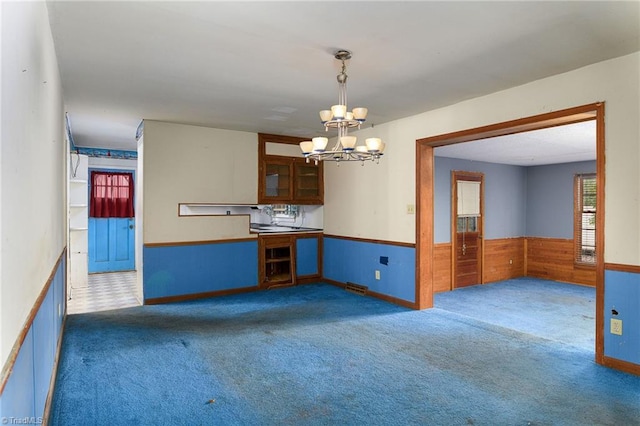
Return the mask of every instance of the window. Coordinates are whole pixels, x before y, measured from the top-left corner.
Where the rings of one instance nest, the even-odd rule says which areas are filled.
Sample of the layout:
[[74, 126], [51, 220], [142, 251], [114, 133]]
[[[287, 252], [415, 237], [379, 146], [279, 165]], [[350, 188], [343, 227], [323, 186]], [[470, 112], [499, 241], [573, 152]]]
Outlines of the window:
[[595, 255], [596, 233], [596, 174], [577, 174], [574, 179], [574, 208], [575, 212], [574, 219], [574, 259], [576, 263], [586, 265], [594, 265], [596, 259]]
[[90, 217], [101, 218], [129, 218], [134, 217], [133, 200], [133, 177], [132, 173], [125, 173], [105, 172], [91, 171]]

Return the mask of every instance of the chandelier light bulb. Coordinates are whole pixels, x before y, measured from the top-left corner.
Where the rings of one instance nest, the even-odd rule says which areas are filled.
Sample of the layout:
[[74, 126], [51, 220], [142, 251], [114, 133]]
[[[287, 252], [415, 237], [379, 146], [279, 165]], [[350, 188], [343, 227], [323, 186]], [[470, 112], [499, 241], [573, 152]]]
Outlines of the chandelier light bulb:
[[358, 107], [353, 109], [353, 118], [361, 123], [365, 121], [368, 111], [368, 109], [363, 107]]
[[312, 139], [313, 151], [316, 152], [324, 152], [327, 144], [328, 142], [328, 138], [324, 137], [315, 137]]
[[331, 111], [334, 119], [344, 119], [346, 114], [346, 105], [334, 105], [331, 107]]
[[323, 110], [319, 112], [320, 117], [323, 124], [332, 119], [332, 114], [331, 110]]
[[369, 152], [376, 153], [380, 151], [380, 149], [382, 142], [380, 138], [366, 138], [365, 141], [366, 147]]
[[314, 145], [312, 141], [304, 141], [299, 143], [300, 147], [304, 155], [310, 154], [313, 150]]
[[356, 144], [357, 138], [356, 136], [342, 136], [340, 140], [343, 150], [347, 152], [353, 151]]

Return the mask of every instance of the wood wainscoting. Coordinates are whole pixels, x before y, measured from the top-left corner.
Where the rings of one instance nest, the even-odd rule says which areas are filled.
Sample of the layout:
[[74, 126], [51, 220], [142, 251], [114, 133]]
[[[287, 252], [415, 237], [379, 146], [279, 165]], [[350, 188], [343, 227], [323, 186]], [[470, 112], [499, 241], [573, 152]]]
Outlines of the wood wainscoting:
[[525, 237], [517, 237], [515, 238], [508, 238], [487, 240], [484, 242], [485, 247], [483, 283], [488, 283], [525, 276]]
[[573, 239], [566, 239], [527, 237], [526, 246], [526, 264], [525, 275], [527, 276], [592, 286], [596, 285], [596, 268], [588, 266], [579, 266], [575, 264], [573, 256], [574, 254], [574, 244]]
[[[484, 240], [484, 254], [483, 283], [488, 283], [526, 276], [591, 286], [595, 286], [596, 274], [595, 267], [579, 266], [575, 265], [573, 258], [574, 249], [572, 239], [563, 239], [528, 237], [510, 238]], [[452, 266], [451, 243], [438, 243], [434, 245], [433, 282], [433, 292], [451, 291], [452, 287], [451, 272]]]
[[434, 245], [433, 256], [434, 260], [433, 269], [433, 293], [439, 292], [450, 291], [452, 288], [452, 278], [451, 280], [452, 264], [451, 243], [438, 243]]

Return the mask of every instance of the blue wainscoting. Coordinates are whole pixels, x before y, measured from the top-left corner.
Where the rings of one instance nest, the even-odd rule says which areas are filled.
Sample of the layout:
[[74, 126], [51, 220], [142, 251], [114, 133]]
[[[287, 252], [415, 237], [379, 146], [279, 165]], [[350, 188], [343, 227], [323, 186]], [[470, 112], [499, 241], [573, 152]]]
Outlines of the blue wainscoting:
[[299, 277], [304, 276], [315, 275], [319, 274], [318, 265], [319, 237], [309, 237], [311, 238], [298, 237], [296, 240], [296, 275]]
[[[367, 286], [369, 290], [377, 293], [415, 303], [415, 248], [390, 244], [329, 237], [325, 236], [323, 248], [323, 274], [325, 278], [344, 283], [350, 282]], [[380, 280], [375, 279], [375, 270], [380, 270]], [[387, 265], [381, 263], [381, 257], [386, 257], [388, 261]]]
[[40, 304], [17, 355], [12, 371], [0, 398], [0, 419], [6, 419], [8, 423], [12, 418], [36, 424], [42, 421], [46, 401], [54, 369], [57, 349], [62, 330], [63, 318], [65, 314], [65, 290], [66, 262], [63, 254], [53, 273], [51, 281], [46, 283], [48, 286]]
[[[636, 364], [640, 364], [640, 310], [638, 310], [638, 301], [640, 301], [640, 274], [636, 273], [610, 270], [605, 270], [605, 277], [604, 316], [605, 320], [604, 331], [604, 356], [625, 361]], [[621, 319], [623, 324], [621, 335], [610, 334], [610, 322], [611, 318]], [[617, 315], [612, 314], [612, 310], [617, 311]]]
[[182, 296], [253, 287], [258, 285], [258, 244], [257, 240], [230, 242], [166, 246], [143, 246], [143, 279], [144, 299], [148, 300]]

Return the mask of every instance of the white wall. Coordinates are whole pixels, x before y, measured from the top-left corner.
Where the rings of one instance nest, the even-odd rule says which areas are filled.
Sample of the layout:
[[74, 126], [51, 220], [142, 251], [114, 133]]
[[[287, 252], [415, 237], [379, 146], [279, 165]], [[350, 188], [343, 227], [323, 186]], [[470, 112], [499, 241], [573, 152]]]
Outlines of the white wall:
[[178, 217], [178, 203], [257, 204], [258, 172], [258, 149], [257, 134], [251, 133], [145, 120], [144, 125], [144, 153], [138, 153], [145, 174], [143, 186], [144, 198], [144, 243], [204, 241], [226, 239], [249, 238], [249, 218], [245, 216], [213, 217]]
[[417, 139], [483, 126], [601, 101], [605, 101], [606, 174], [605, 199], [605, 262], [640, 265], [640, 225], [637, 219], [640, 215], [639, 195], [640, 191], [640, 123], [640, 53], [636, 53], [533, 82], [517, 87], [357, 132], [359, 138], [379, 136], [387, 143], [385, 155], [379, 166], [372, 165], [342, 164], [338, 169], [331, 164], [325, 165], [325, 233], [339, 235], [415, 243], [415, 216], [406, 214], [406, 204], [415, 204], [415, 145]]
[[66, 218], [66, 189], [64, 122], [60, 77], [45, 2], [1, 2], [1, 91], [2, 97], [0, 155], [0, 227], [2, 238], [0, 242], [0, 354], [3, 366], [30, 312], [65, 246]]

